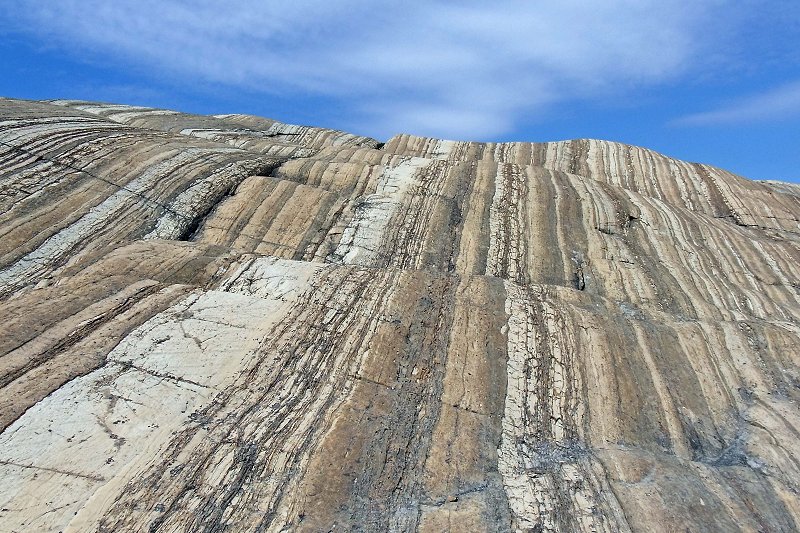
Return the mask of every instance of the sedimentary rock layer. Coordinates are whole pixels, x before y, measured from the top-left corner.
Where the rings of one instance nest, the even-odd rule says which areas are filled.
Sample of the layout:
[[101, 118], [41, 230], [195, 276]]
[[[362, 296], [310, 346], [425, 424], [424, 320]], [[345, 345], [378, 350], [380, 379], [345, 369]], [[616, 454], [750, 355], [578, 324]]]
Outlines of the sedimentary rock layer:
[[644, 149], [597, 141], [483, 144], [397, 136], [383, 145], [372, 139], [241, 115], [199, 116], [146, 108], [72, 101], [33, 102], [2, 100], [0, 104], [0, 314], [6, 325], [0, 336], [0, 530], [17, 531], [656, 531], [791, 531], [800, 528], [800, 196], [791, 184], [751, 182], [710, 166], [680, 162]]

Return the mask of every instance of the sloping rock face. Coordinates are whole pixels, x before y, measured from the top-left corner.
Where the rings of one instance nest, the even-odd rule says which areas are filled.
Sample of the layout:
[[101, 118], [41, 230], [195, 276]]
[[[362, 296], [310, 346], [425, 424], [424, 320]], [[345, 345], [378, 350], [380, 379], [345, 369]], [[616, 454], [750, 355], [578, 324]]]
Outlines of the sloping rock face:
[[800, 521], [800, 190], [789, 184], [750, 181], [709, 166], [677, 161], [644, 149], [599, 141], [481, 144], [399, 136], [387, 142], [241, 115], [197, 116], [146, 108], [73, 101], [33, 102], [3, 99], [0, 103], [0, 459], [0, 531], [37, 531], [797, 531]]

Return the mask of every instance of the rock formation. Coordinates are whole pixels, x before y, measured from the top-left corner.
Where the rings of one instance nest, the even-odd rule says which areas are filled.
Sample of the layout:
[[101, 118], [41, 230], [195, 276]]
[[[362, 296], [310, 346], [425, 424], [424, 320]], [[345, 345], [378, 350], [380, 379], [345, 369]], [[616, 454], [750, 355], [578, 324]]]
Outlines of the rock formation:
[[800, 186], [750, 181], [711, 166], [678, 161], [642, 148], [591, 140], [539, 143], [464, 143], [401, 135], [384, 143], [338, 131], [295, 126], [246, 115], [198, 116], [147, 108], [73, 101], [37, 102], [4, 99], [0, 101], [0, 517], [1, 531], [693, 531], [797, 531], [800, 520]]

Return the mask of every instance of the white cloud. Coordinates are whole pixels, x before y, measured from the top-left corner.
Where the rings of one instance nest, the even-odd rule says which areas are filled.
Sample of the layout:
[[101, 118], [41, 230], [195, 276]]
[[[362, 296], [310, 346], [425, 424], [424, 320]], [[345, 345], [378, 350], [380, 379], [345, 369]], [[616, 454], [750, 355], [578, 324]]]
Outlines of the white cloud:
[[555, 102], [584, 97], [593, 93], [620, 91], [634, 84], [658, 83], [678, 76], [695, 63], [708, 35], [706, 22], [721, 19], [723, 10], [732, 9], [719, 0], [564, 0], [553, 2], [525, 0], [449, 2], [442, 0], [377, 3], [364, 0], [265, 2], [258, 0], [213, 1], [209, 0], [59, 0], [7, 0], [0, 9], [6, 26], [21, 31], [34, 31], [81, 54], [145, 68], [155, 76], [190, 85], [199, 80], [243, 89], [277, 93], [291, 91], [336, 99], [352, 117], [350, 126], [379, 137], [402, 131], [456, 138], [483, 138], [511, 131], [516, 117], [544, 110]]
[[759, 94], [750, 96], [728, 104], [715, 110], [687, 115], [674, 121], [674, 125], [700, 126], [711, 125], [739, 124], [788, 119], [800, 116], [800, 81], [780, 86]]

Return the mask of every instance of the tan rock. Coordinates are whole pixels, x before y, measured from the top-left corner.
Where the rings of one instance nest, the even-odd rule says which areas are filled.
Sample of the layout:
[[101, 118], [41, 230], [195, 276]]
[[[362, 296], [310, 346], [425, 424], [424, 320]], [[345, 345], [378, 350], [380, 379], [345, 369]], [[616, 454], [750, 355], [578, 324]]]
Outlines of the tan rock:
[[0, 531], [792, 531], [800, 528], [800, 195], [792, 184], [756, 183], [705, 165], [686, 163], [641, 148], [588, 140], [547, 143], [464, 143], [400, 135], [381, 145], [373, 139], [242, 115], [199, 116], [149, 108], [74, 101], [31, 102], [2, 99], [0, 105], [0, 451]]

